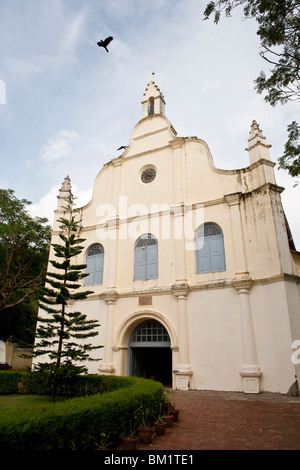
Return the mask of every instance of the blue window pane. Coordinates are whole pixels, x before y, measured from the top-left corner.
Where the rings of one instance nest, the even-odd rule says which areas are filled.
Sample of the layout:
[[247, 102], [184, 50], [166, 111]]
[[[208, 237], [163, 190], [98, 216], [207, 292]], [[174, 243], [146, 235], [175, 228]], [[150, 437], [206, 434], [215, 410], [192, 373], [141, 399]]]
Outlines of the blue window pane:
[[137, 240], [135, 248], [135, 265], [134, 280], [139, 280], [156, 279], [158, 276], [158, 257], [157, 240], [152, 235], [148, 234], [142, 236]]
[[219, 227], [213, 224], [208, 224], [203, 226], [197, 231], [196, 242], [196, 251], [197, 273], [203, 273], [223, 271], [226, 271], [225, 260], [225, 256], [224, 243], [222, 231]]
[[[156, 321], [147, 321], [137, 326], [133, 333], [129, 342], [129, 346], [146, 346], [151, 344], [151, 346], [164, 346], [162, 347], [170, 346], [170, 338], [168, 333], [164, 326], [160, 324]], [[160, 335], [155, 335], [153, 331], [159, 331]]]
[[102, 245], [98, 244], [94, 245], [88, 250], [86, 262], [87, 267], [86, 268], [86, 273], [89, 274], [85, 279], [84, 285], [86, 286], [101, 285], [103, 282], [103, 278], [104, 256], [104, 250]]

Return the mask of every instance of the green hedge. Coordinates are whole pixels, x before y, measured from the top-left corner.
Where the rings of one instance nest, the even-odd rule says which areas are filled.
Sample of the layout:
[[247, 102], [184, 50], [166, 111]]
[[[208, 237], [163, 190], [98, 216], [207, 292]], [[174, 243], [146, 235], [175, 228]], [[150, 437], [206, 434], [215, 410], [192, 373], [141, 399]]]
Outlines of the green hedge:
[[[77, 376], [63, 384], [58, 385], [58, 395], [76, 397], [81, 396], [85, 396], [90, 394], [101, 393], [114, 390], [122, 387], [124, 382], [122, 377], [112, 376], [90, 375], [83, 375], [81, 376]], [[0, 371], [0, 395], [7, 394], [35, 394], [42, 395], [51, 393], [50, 385], [47, 385], [44, 377], [37, 372]]]
[[107, 436], [110, 443], [118, 443], [122, 435], [128, 432], [130, 422], [134, 413], [142, 407], [149, 410], [149, 416], [154, 416], [158, 414], [159, 407], [163, 394], [163, 387], [161, 383], [140, 378], [128, 377], [106, 377], [111, 383], [112, 387], [119, 387], [119, 389], [109, 392], [71, 399], [46, 406], [41, 406], [30, 409], [19, 410], [15, 413], [0, 413], [0, 451], [9, 450], [92, 450], [96, 448], [96, 443], [100, 444], [102, 432]]

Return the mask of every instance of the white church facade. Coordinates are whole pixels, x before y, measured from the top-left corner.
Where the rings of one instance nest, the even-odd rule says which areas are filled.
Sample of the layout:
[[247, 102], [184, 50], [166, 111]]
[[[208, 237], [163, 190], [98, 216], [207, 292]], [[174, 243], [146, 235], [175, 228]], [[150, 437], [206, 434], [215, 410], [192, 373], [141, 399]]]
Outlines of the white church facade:
[[[153, 378], [177, 389], [240, 391], [251, 393], [266, 391], [286, 393], [300, 371], [299, 361], [293, 359], [293, 347], [300, 338], [300, 255], [293, 244], [279, 194], [284, 190], [276, 184], [268, 144], [256, 122], [252, 122], [248, 143], [249, 167], [232, 170], [215, 169], [207, 143], [195, 137], [179, 137], [166, 116], [164, 97], [153, 79], [147, 86], [142, 103], [142, 117], [133, 130], [129, 144], [122, 154], [104, 165], [95, 180], [91, 201], [80, 209], [84, 250], [75, 262], [87, 264], [87, 276], [81, 288], [94, 291], [86, 300], [71, 306], [100, 322], [99, 335], [92, 340], [105, 347], [93, 353], [100, 359], [89, 363], [90, 373], [140, 376]], [[60, 189], [51, 243], [56, 243], [59, 231], [58, 220], [63, 214], [64, 199], [72, 189], [68, 176]]]

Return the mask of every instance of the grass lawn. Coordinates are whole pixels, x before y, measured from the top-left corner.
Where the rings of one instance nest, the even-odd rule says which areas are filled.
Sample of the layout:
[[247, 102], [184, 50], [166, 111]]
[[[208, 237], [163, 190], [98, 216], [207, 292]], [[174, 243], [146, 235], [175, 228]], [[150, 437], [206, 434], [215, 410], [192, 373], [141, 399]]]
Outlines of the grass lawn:
[[[35, 408], [38, 406], [42, 406], [44, 407], [48, 405], [51, 406], [55, 405], [55, 404], [50, 403], [50, 395], [27, 395], [13, 394], [11, 395], [0, 395], [0, 413], [6, 411], [10, 411], [12, 412], [17, 409], [18, 410], [29, 408]], [[65, 397], [56, 397], [56, 401], [58, 402], [68, 399]]]

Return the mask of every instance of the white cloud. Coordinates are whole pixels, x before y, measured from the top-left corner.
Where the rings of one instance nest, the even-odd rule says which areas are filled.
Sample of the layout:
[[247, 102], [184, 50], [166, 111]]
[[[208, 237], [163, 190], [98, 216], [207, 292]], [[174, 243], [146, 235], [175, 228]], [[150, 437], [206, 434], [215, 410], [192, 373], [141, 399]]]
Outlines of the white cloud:
[[52, 226], [54, 219], [54, 211], [57, 206], [57, 198], [59, 191], [60, 187], [58, 185], [51, 187], [50, 191], [41, 198], [38, 203], [32, 204], [28, 207], [28, 212], [34, 217], [46, 217]]
[[77, 55], [78, 47], [81, 43], [84, 36], [84, 32], [86, 16], [86, 5], [74, 8], [62, 0], [47, 0], [47, 2], [41, 2], [34, 0], [27, 0], [21, 9], [13, 5], [16, 2], [8, 2], [12, 5], [1, 5], [0, 26], [0, 42], [4, 45], [0, 64], [10, 82], [17, 80], [19, 88], [26, 85], [31, 85], [35, 91], [41, 86], [45, 89], [51, 81], [56, 83], [59, 78], [74, 65], [78, 63]]
[[[46, 217], [49, 221], [50, 225], [52, 225], [54, 220], [54, 212], [57, 206], [57, 197], [59, 193], [60, 185], [54, 185], [37, 203], [31, 204], [28, 208], [29, 213], [34, 217]], [[90, 201], [92, 193], [92, 188], [87, 190], [79, 190], [76, 185], [72, 185], [72, 192], [76, 198], [76, 207], [81, 207], [85, 205]]]
[[86, 14], [82, 11], [81, 11], [75, 15], [67, 25], [66, 31], [62, 42], [62, 51], [67, 52], [70, 50], [68, 49], [74, 49], [77, 45], [79, 41], [82, 34], [82, 30], [84, 25], [85, 15]]
[[56, 161], [71, 154], [72, 150], [72, 144], [80, 138], [79, 134], [77, 132], [73, 131], [64, 130], [60, 130], [55, 136], [50, 138], [48, 142], [40, 151], [40, 157], [42, 161], [49, 162]]
[[40, 64], [36, 63], [39, 61], [34, 61], [21, 57], [14, 56], [16, 57], [10, 57], [3, 60], [3, 69], [9, 72], [16, 78], [21, 79], [25, 81], [33, 75], [40, 73], [41, 69]]

